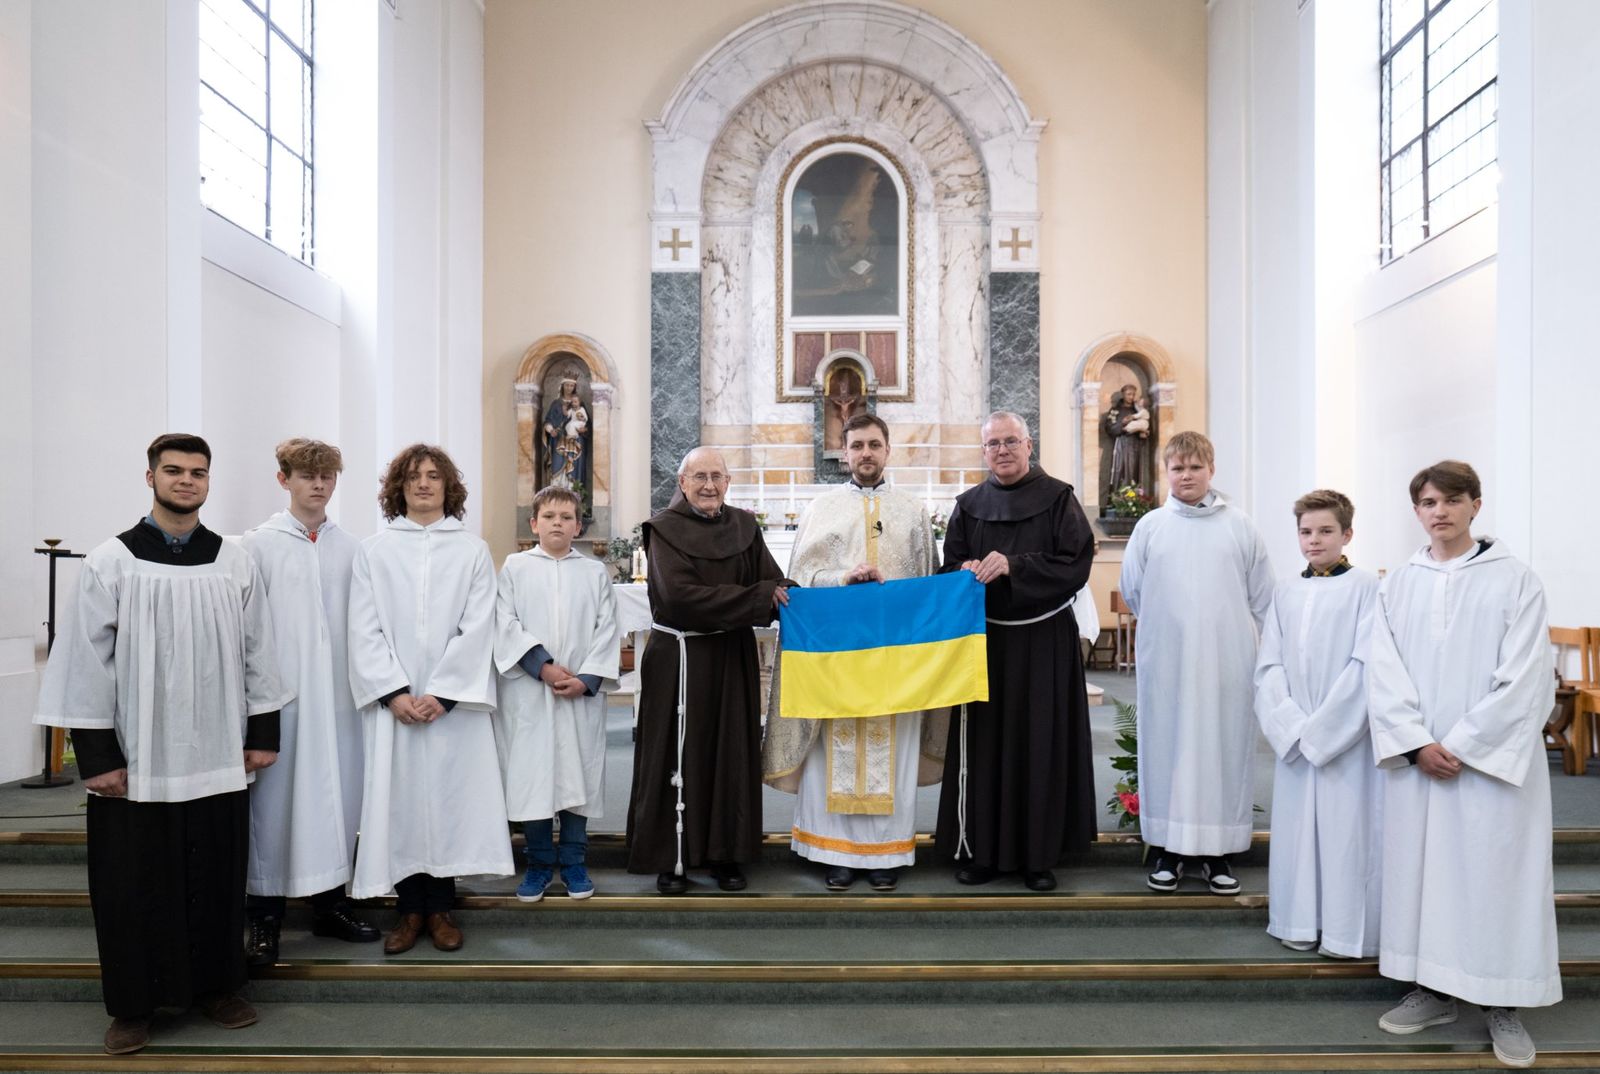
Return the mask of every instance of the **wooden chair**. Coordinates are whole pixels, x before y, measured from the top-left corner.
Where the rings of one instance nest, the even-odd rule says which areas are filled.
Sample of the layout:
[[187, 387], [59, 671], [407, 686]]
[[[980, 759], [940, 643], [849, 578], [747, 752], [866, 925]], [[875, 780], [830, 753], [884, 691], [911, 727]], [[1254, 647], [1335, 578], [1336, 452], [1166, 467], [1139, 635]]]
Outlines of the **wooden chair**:
[[1136, 619], [1131, 609], [1122, 598], [1119, 590], [1113, 590], [1110, 595], [1110, 607], [1116, 618], [1116, 671], [1135, 671], [1135, 649]]
[[[1574, 628], [1552, 627], [1548, 633], [1555, 652], [1558, 705], [1545, 728], [1546, 746], [1563, 751], [1563, 772], [1569, 775], [1583, 775], [1594, 746], [1593, 717], [1600, 712], [1600, 628]], [[1577, 672], [1573, 678], [1564, 677], [1561, 670], [1576, 658]]]

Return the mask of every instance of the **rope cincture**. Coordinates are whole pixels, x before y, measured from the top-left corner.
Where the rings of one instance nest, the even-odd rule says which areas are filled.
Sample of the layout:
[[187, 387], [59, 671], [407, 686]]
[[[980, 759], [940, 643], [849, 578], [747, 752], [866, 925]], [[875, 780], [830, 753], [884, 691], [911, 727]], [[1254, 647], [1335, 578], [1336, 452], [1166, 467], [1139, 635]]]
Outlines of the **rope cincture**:
[[688, 662], [686, 638], [728, 633], [728, 631], [687, 631], [652, 622], [651, 628], [676, 637], [678, 653], [676, 756], [676, 767], [670, 780], [676, 795], [675, 812], [676, 850], [677, 858], [673, 873], [680, 877], [685, 875], [683, 844], [685, 803], [684, 796], [683, 757], [686, 738], [687, 679]]

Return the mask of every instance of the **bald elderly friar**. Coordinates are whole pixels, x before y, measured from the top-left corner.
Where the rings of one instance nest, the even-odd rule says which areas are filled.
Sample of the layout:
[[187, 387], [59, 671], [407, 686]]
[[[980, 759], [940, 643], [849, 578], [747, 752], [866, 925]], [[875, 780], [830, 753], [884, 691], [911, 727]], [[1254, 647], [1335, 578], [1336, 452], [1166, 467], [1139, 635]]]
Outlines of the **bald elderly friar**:
[[721, 452], [714, 447], [698, 446], [689, 451], [680, 463], [677, 474], [679, 488], [687, 502], [702, 514], [715, 517], [721, 514], [731, 479], [725, 459]]

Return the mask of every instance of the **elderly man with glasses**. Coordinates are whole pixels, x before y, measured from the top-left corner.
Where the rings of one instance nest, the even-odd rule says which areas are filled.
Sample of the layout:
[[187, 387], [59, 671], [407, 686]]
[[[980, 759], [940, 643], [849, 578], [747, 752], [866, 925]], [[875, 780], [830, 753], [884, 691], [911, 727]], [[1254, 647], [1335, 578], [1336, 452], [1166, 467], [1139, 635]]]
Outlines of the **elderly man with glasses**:
[[649, 563], [648, 594], [654, 623], [640, 666], [641, 690], [632, 791], [627, 823], [629, 871], [655, 874], [662, 894], [681, 894], [688, 889], [687, 869], [708, 866], [720, 889], [734, 892], [747, 886], [740, 865], [755, 858], [761, 838], [761, 752], [759, 664], [753, 627], [769, 625], [786, 599], [787, 580], [768, 551], [753, 514], [725, 504], [730, 478], [724, 457], [714, 448], [697, 447], [686, 455], [678, 470], [679, 489], [668, 506], [645, 523], [641, 530]]
[[945, 539], [942, 571], [970, 570], [986, 588], [989, 701], [970, 704], [963, 717], [951, 721], [936, 837], [938, 852], [961, 863], [956, 878], [962, 884], [984, 884], [1002, 872], [1020, 872], [1028, 889], [1045, 892], [1057, 886], [1052, 869], [1065, 853], [1084, 850], [1096, 833], [1096, 817], [1087, 698], [1073, 599], [1089, 580], [1094, 537], [1072, 487], [1029, 464], [1033, 445], [1025, 421], [1014, 413], [996, 412], [982, 425], [982, 446], [990, 477], [957, 497]]

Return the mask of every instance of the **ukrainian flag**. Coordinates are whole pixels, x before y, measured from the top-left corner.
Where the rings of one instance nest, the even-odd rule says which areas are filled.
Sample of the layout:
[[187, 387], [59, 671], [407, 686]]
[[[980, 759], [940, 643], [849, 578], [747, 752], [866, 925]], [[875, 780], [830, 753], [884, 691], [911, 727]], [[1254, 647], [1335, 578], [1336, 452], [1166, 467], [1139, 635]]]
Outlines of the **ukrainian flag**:
[[780, 610], [780, 716], [800, 718], [856, 718], [935, 708], [988, 699], [984, 587], [969, 570], [930, 577], [834, 587], [789, 589], [789, 603]]

